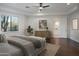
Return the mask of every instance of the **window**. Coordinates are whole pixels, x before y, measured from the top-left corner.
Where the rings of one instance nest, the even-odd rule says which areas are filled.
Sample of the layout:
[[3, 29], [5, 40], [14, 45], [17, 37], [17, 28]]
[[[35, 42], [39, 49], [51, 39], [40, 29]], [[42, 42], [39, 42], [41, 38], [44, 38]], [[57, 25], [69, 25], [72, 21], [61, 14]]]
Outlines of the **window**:
[[79, 20], [75, 19], [72, 21], [73, 29], [78, 29], [78, 21]]
[[10, 31], [18, 31], [18, 17], [14, 16], [2, 16], [0, 17], [1, 21], [1, 31], [5, 31], [3, 32]]

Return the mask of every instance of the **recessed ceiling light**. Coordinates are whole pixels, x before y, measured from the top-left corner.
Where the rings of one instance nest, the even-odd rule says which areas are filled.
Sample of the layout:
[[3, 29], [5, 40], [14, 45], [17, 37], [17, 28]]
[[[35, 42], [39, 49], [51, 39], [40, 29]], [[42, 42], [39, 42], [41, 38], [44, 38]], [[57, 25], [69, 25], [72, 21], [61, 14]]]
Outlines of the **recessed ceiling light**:
[[42, 13], [39, 13], [37, 14], [36, 15], [40, 16], [45, 14]]
[[67, 3], [67, 5], [70, 5], [70, 3]]

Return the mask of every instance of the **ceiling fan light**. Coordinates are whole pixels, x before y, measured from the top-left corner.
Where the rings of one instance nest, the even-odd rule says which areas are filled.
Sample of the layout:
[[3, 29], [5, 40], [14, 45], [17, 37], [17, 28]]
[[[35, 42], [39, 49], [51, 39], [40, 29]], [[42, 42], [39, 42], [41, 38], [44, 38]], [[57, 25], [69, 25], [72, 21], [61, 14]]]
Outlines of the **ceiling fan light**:
[[43, 7], [39, 7], [39, 9], [43, 9]]

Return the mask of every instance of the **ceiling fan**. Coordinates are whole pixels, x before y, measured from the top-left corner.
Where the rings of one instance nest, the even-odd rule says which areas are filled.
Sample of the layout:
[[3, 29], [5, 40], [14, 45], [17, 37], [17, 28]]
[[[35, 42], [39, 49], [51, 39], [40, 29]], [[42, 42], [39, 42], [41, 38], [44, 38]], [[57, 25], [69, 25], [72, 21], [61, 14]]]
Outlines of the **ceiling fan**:
[[40, 4], [39, 9], [41, 12], [43, 8], [51, 7], [48, 5], [43, 6], [43, 3], [40, 3], [39, 6]]
[[49, 5], [44, 5], [43, 3], [39, 3], [39, 6], [26, 6], [26, 8], [37, 7], [39, 8], [39, 11], [43, 11], [41, 10], [43, 9], [51, 6]]

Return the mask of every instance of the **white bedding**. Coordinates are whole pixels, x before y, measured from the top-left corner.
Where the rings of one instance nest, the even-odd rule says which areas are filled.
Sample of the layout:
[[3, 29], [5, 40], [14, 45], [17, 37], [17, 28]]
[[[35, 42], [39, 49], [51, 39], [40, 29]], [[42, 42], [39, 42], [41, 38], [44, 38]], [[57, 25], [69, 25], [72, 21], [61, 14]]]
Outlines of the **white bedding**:
[[9, 55], [14, 56], [20, 56], [24, 55], [21, 49], [13, 45], [9, 44], [8, 43]]
[[[6, 39], [11, 40], [18, 43], [22, 46], [23, 46], [23, 47], [25, 51], [26, 55], [33, 56], [31, 55], [35, 55], [34, 50], [33, 44], [31, 42], [17, 38], [13, 37], [10, 37]], [[17, 45], [17, 44], [16, 43], [16, 45]]]
[[17, 35], [15, 36], [11, 36], [14, 37], [18, 37], [22, 38], [22, 37], [26, 39], [36, 39], [40, 41], [42, 46], [40, 47], [42, 48], [36, 49], [35, 50], [36, 55], [40, 54], [40, 52], [42, 52], [46, 47], [46, 42], [45, 38], [33, 36], [27, 36], [21, 35]]
[[21, 35], [18, 35], [14, 36], [11, 37], [20, 37], [22, 39], [23, 38], [31, 40], [29, 39], [35, 39], [40, 41], [43, 48], [44, 46], [45, 48], [46, 42], [45, 38], [33, 36], [29, 36]]
[[[27, 53], [25, 54], [31, 56], [35, 56], [39, 54], [43, 49], [45, 49], [46, 42], [44, 38], [37, 37], [33, 36], [28, 36], [20, 35], [16, 35], [22, 37], [29, 39], [36, 39], [40, 41], [42, 46], [41, 48], [37, 49], [35, 49], [33, 43], [28, 41], [21, 38], [13, 37], [15, 36], [7, 37], [7, 40], [11, 40], [18, 43], [22, 46], [23, 46], [23, 48], [28, 52], [24, 52]], [[23, 56], [24, 54], [23, 55], [23, 50], [19, 48], [16, 46], [10, 44], [9, 43], [7, 47], [8, 49], [8, 50], [4, 55], [19, 56]], [[2, 53], [1, 55], [3, 55]]]

